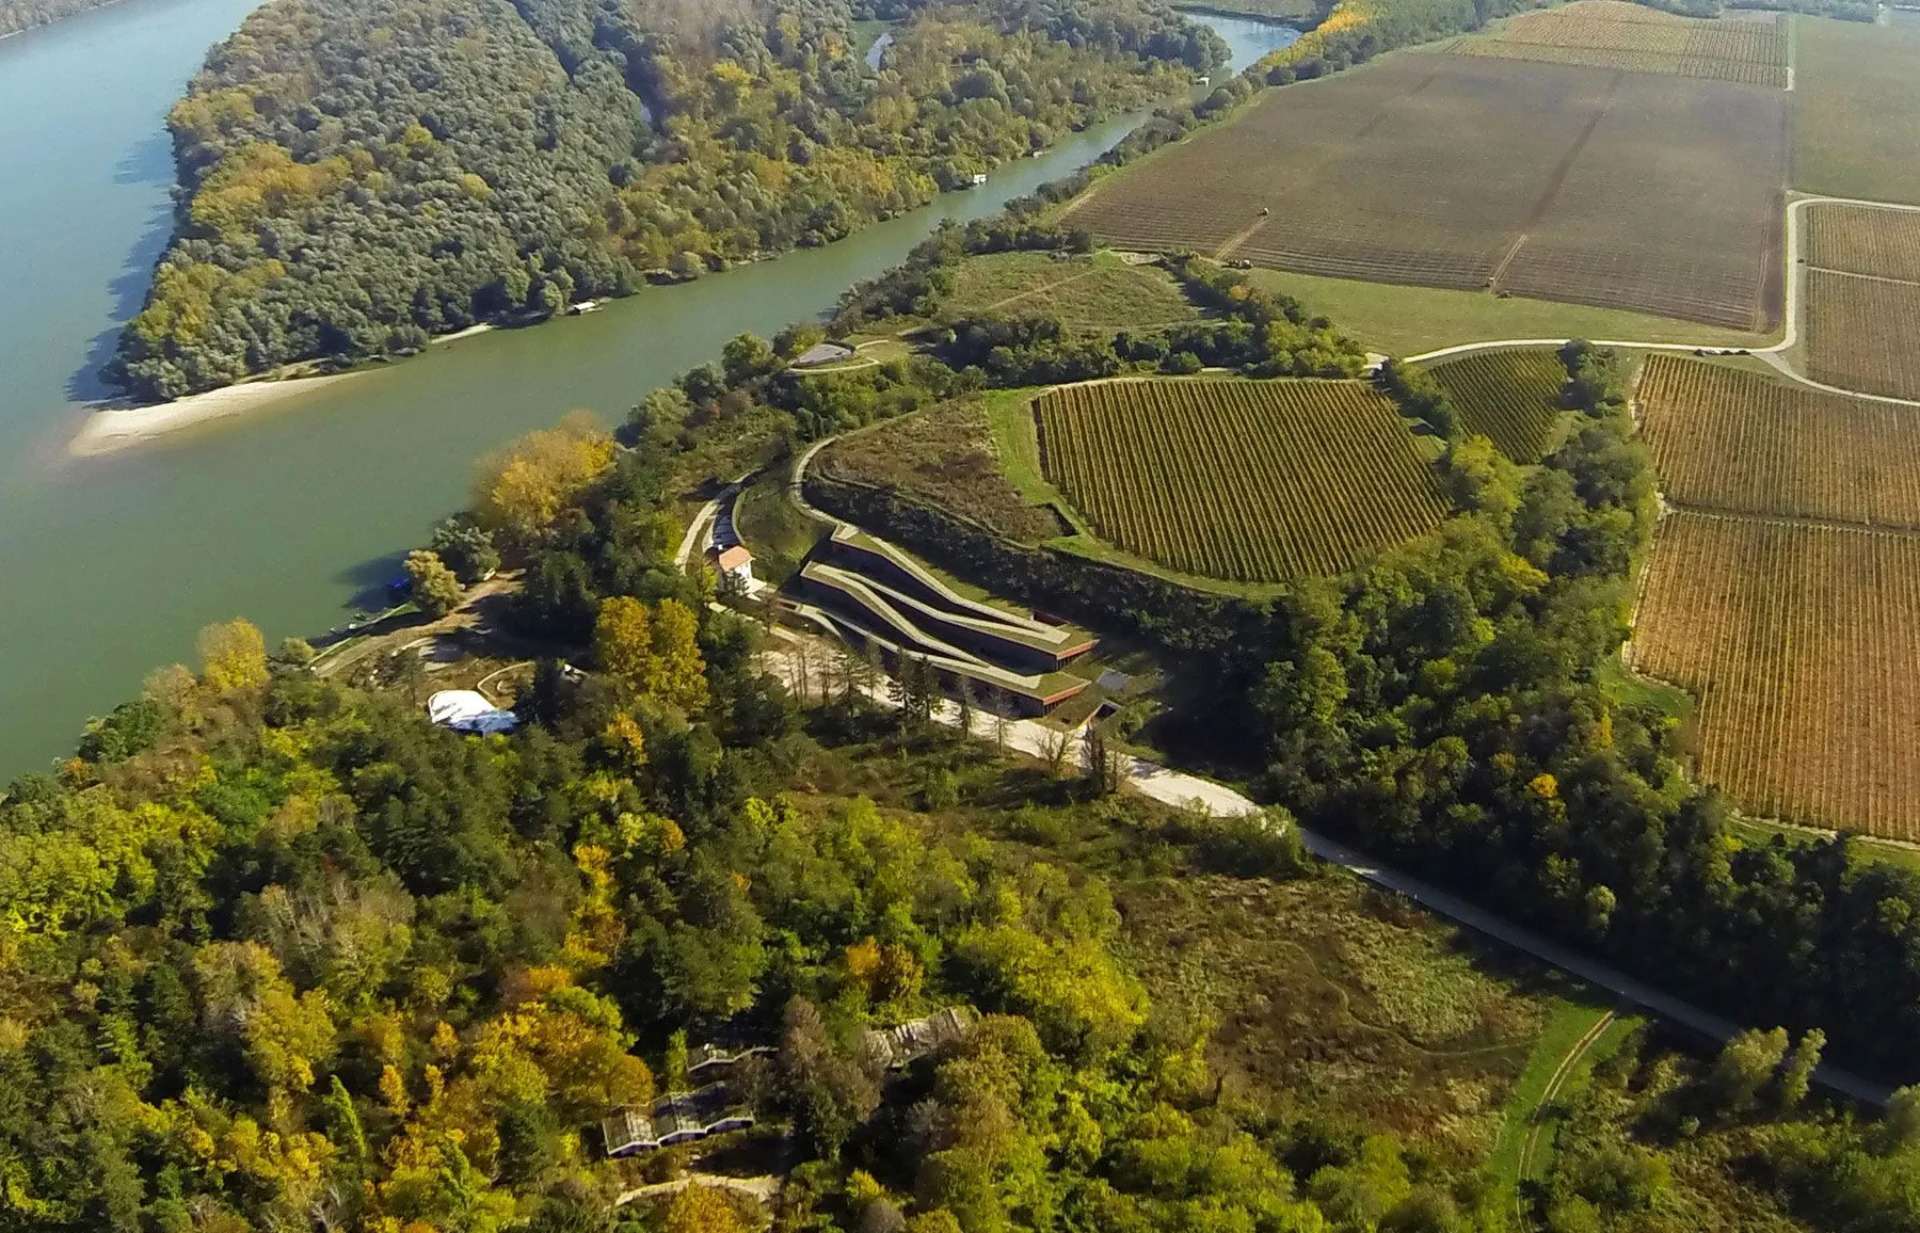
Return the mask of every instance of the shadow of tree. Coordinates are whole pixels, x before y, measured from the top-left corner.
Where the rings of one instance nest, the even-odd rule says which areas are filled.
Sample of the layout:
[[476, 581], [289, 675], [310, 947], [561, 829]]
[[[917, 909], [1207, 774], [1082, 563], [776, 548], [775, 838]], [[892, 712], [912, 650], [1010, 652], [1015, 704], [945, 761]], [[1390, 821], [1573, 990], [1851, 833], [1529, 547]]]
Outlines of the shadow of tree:
[[[123, 326], [142, 308], [157, 263], [165, 251], [173, 229], [174, 214], [171, 202], [155, 205], [119, 272], [107, 286], [111, 297], [110, 325], [91, 341], [81, 365], [70, 375], [65, 386], [69, 400], [88, 402], [115, 397], [120, 391], [106, 379], [101, 370], [114, 355]], [[171, 141], [164, 132], [143, 139], [128, 150], [115, 169], [112, 183], [123, 186], [171, 183], [173, 176]]]

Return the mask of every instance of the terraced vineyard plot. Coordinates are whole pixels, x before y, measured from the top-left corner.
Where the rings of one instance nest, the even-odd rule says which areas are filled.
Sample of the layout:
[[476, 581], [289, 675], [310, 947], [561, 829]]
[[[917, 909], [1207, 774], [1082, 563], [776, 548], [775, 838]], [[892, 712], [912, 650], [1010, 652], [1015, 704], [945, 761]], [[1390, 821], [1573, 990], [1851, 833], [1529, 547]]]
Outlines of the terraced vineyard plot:
[[1635, 310], [1746, 330], [1767, 329], [1776, 313], [1779, 222], [1786, 155], [1786, 93], [1758, 87], [1476, 57], [1417, 53], [1396, 55], [1328, 81], [1270, 92], [1237, 121], [1211, 128], [1101, 183], [1069, 209], [1067, 219], [1120, 246], [1153, 250], [1192, 249], [1307, 274], [1468, 290], [1500, 289], [1538, 298]]
[[1658, 354], [1647, 361], [1639, 393], [1645, 431], [1667, 497], [1676, 503], [1734, 512], [1791, 516], [1920, 529], [1920, 410], [1831, 395], [1719, 365]]
[[1920, 283], [1897, 282], [1812, 270], [1806, 273], [1807, 316], [1805, 340], [1808, 374], [1824, 383], [1871, 394], [1920, 401], [1920, 323]]
[[1457, 409], [1468, 432], [1488, 437], [1504, 453], [1523, 464], [1537, 462], [1545, 452], [1560, 413], [1559, 398], [1567, 382], [1567, 369], [1554, 352], [1541, 350], [1481, 352], [1435, 366], [1431, 371]]
[[1582, 0], [1564, 7], [1517, 14], [1496, 31], [1459, 41], [1454, 48], [1459, 53], [1718, 80], [1779, 88], [1788, 85], [1788, 46], [1786, 28], [1779, 23], [1685, 18], [1614, 0]]
[[1677, 512], [1663, 521], [1647, 576], [1631, 650], [1637, 668], [1692, 690], [1700, 698], [1700, 774], [1724, 787], [1752, 812], [1801, 823], [1851, 827], [1898, 839], [1920, 839], [1920, 622], [1920, 535]]
[[1889, 210], [1818, 202], [1805, 210], [1807, 264], [1816, 268], [1920, 283], [1920, 211]]
[[1039, 401], [1045, 475], [1083, 512], [1101, 537], [1130, 552], [1183, 572], [1244, 582], [1265, 582], [1348, 569], [1377, 551], [1437, 527], [1446, 514], [1432, 463], [1388, 400], [1357, 381], [1110, 381], [1052, 391]]

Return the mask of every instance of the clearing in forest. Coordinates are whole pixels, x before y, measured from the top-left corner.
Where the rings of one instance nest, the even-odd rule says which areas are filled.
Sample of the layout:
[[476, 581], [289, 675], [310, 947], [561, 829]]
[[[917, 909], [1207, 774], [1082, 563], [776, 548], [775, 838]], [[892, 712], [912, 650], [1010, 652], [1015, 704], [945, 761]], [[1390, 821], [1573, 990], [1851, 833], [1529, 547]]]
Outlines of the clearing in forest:
[[1810, 269], [1806, 274], [1806, 364], [1809, 375], [1817, 381], [1864, 393], [1920, 401], [1920, 351], [1913, 340], [1920, 337], [1920, 283]]
[[1647, 361], [1639, 392], [1645, 432], [1667, 497], [1676, 504], [1739, 513], [1763, 514], [1920, 529], [1920, 410], [1830, 394], [1731, 367], [1658, 354]]
[[1201, 315], [1172, 276], [1156, 265], [1131, 263], [1112, 253], [1060, 259], [1049, 253], [1012, 252], [970, 257], [955, 267], [953, 290], [941, 300], [941, 313], [950, 318], [981, 316], [1010, 318], [1044, 316], [1059, 320], [1067, 330], [1078, 333], [1109, 333], [1123, 329], [1151, 329], [1198, 319]]
[[1516, 461], [1528, 464], [1538, 462], [1548, 448], [1561, 411], [1560, 398], [1567, 381], [1567, 369], [1556, 353], [1549, 350], [1532, 349], [1481, 352], [1439, 364], [1430, 370], [1458, 411], [1464, 428], [1470, 433], [1488, 437], [1496, 447]]
[[1699, 699], [1699, 774], [1729, 791], [1749, 811], [1797, 823], [1854, 828], [1904, 841], [1920, 838], [1920, 626], [1911, 617], [1920, 607], [1920, 536], [1892, 531], [1681, 511], [1663, 519], [1645, 582], [1630, 655], [1638, 669], [1688, 689]]
[[1920, 42], [1920, 30], [1801, 16], [1795, 19], [1798, 47], [1792, 104], [1793, 114], [1792, 184], [1798, 191], [1814, 194], [1920, 204]]
[[1786, 92], [1765, 87], [1462, 55], [1403, 52], [1321, 82], [1269, 91], [1237, 120], [1212, 127], [1098, 184], [1069, 208], [1066, 219], [1117, 245], [1146, 250], [1193, 249], [1307, 274], [1521, 295], [1657, 314], [1740, 330], [1770, 330], [1778, 315], [1781, 220], [1786, 153]]
[[1564, 7], [1519, 13], [1494, 30], [1458, 41], [1454, 48], [1458, 53], [1726, 81], [1779, 88], [1788, 85], [1788, 36], [1786, 24], [1777, 18], [1765, 22], [1681, 17], [1622, 0], [1578, 0]]
[[1303, 575], [1342, 572], [1378, 551], [1437, 527], [1447, 512], [1429, 454], [1387, 399], [1359, 381], [1139, 380], [1071, 386], [1047, 393], [1038, 403], [1045, 474], [1085, 516], [1101, 538], [1139, 556], [1187, 573], [1242, 582], [1275, 582]]

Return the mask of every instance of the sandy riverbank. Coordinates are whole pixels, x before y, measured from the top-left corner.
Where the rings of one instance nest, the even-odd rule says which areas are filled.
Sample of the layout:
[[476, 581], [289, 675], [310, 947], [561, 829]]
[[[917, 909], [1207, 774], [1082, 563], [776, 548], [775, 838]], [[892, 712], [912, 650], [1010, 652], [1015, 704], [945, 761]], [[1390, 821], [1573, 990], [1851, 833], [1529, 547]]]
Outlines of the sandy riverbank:
[[282, 380], [263, 380], [225, 387], [160, 404], [131, 407], [107, 405], [89, 414], [68, 447], [73, 456], [93, 456], [126, 448], [196, 424], [241, 414], [308, 394], [355, 374], [338, 374]]
[[[89, 414], [68, 448], [72, 456], [92, 456], [121, 450], [200, 423], [238, 415], [299, 397], [358, 374], [358, 370], [330, 375], [279, 379], [267, 378], [225, 387], [165, 403], [142, 406], [117, 406], [105, 403]], [[449, 343], [488, 332], [496, 327], [483, 323], [429, 340], [434, 345]]]

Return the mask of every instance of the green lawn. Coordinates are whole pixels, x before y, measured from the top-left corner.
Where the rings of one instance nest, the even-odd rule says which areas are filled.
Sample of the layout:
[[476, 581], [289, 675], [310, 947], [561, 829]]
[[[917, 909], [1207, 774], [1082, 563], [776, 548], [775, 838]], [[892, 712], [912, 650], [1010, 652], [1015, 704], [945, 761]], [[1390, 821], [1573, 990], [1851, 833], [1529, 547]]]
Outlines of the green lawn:
[[783, 584], [827, 531], [824, 525], [814, 521], [792, 503], [787, 492], [788, 473], [785, 467], [771, 469], [739, 495], [735, 508], [735, 528], [743, 543], [755, 555], [755, 572], [764, 580], [775, 585]]
[[1775, 340], [1758, 335], [1636, 313], [1473, 292], [1369, 283], [1261, 269], [1251, 272], [1255, 282], [1267, 290], [1295, 297], [1311, 312], [1329, 317], [1339, 328], [1375, 351], [1404, 357], [1460, 344], [1508, 339], [1583, 337], [1597, 339], [1737, 347], [1764, 346]]
[[[1552, 1101], [1547, 1100], [1548, 1090], [1563, 1064], [1611, 1009], [1604, 1002], [1582, 998], [1556, 999], [1529, 1055], [1524, 1069], [1509, 1093], [1504, 1119], [1488, 1162], [1489, 1173], [1504, 1193], [1517, 1196], [1522, 1181], [1544, 1175], [1550, 1165], [1554, 1140], [1559, 1126], [1555, 1108], [1590, 1077], [1594, 1065], [1613, 1053], [1641, 1021], [1627, 1016], [1613, 1019], [1585, 1049], [1562, 1081]], [[1536, 1124], [1547, 1127], [1526, 1162], [1526, 1178], [1521, 1173], [1527, 1141]]]
[[1200, 315], [1173, 277], [1155, 265], [1131, 264], [1112, 252], [1061, 260], [1048, 253], [1014, 252], [970, 257], [954, 269], [955, 289], [942, 301], [942, 309], [953, 316], [984, 315], [1007, 317], [1042, 315], [1054, 317], [1070, 330], [1085, 333], [1108, 333], [1122, 329], [1144, 329], [1198, 319]]
[[1792, 187], [1803, 192], [1910, 203], [1920, 202], [1920, 30], [1907, 29], [1801, 16], [1795, 18], [1797, 61], [1793, 111]]

